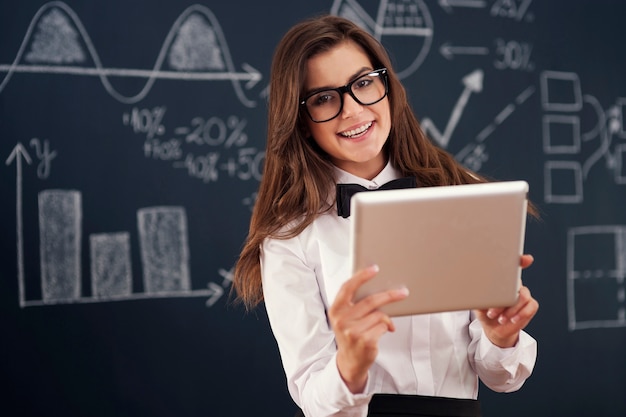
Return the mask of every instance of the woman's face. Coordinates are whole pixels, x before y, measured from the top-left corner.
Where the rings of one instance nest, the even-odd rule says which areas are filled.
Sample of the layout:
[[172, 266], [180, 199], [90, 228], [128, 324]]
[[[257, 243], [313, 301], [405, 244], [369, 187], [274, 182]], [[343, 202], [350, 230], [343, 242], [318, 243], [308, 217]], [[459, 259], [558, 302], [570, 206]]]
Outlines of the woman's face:
[[[346, 171], [364, 178], [373, 179], [386, 165], [386, 156], [381, 152], [391, 130], [391, 120], [389, 102], [387, 97], [372, 105], [361, 105], [349, 94], [343, 93], [343, 109], [334, 119], [320, 123], [316, 123], [306, 116], [308, 130], [315, 141], [330, 157], [333, 164]], [[345, 41], [328, 51], [318, 54], [309, 59], [307, 63], [307, 76], [305, 80], [305, 94], [323, 88], [334, 88], [343, 86], [361, 76], [379, 68], [373, 68], [372, 64], [362, 48], [352, 41]]]

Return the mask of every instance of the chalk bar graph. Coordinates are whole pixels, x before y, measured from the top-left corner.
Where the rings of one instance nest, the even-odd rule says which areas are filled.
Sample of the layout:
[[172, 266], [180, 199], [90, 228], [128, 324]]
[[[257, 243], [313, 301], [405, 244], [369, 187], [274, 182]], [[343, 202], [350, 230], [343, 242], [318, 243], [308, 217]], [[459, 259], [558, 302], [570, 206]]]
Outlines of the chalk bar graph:
[[[216, 298], [216, 289], [210, 286], [206, 289], [193, 289], [189, 265], [190, 257], [186, 211], [184, 207], [174, 206], [143, 207], [137, 210], [137, 231], [143, 274], [143, 291], [133, 291], [135, 277], [132, 272], [131, 231], [118, 231], [107, 233], [93, 233], [88, 238], [90, 288], [84, 288], [82, 277], [83, 228], [82, 195], [81, 191], [52, 189], [41, 191], [38, 196], [38, 208], [40, 239], [40, 273], [41, 299], [24, 299], [24, 294], [19, 295], [21, 307], [33, 306], [177, 297], [203, 297]], [[27, 286], [27, 282], [20, 282], [20, 286]], [[19, 276], [19, 280], [26, 281], [25, 277]]]

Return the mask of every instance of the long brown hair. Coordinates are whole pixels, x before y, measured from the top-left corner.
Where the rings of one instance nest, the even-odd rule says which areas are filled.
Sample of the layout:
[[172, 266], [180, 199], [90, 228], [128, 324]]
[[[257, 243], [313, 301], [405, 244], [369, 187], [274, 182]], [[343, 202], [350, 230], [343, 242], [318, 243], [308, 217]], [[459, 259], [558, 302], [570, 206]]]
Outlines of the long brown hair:
[[299, 98], [303, 92], [307, 60], [317, 54], [328, 51], [345, 41], [352, 41], [361, 47], [368, 56], [375, 70], [384, 67], [388, 69], [391, 130], [384, 149], [392, 164], [405, 176], [415, 176], [419, 187], [485, 182], [484, 178], [467, 170], [448, 153], [435, 145], [424, 135], [407, 99], [406, 92], [393, 69], [388, 54], [382, 45], [368, 33], [352, 22], [340, 17], [326, 15], [303, 21], [290, 29], [281, 40], [275, 52], [271, 69], [266, 152], [263, 175], [252, 215], [248, 236], [236, 266], [233, 285], [239, 299], [249, 310], [263, 301], [260, 267], [261, 245], [266, 237], [284, 239], [296, 236], [320, 214], [332, 209], [334, 201], [328, 199], [335, 185], [334, 169], [326, 154], [307, 136], [302, 113], [299, 107]]

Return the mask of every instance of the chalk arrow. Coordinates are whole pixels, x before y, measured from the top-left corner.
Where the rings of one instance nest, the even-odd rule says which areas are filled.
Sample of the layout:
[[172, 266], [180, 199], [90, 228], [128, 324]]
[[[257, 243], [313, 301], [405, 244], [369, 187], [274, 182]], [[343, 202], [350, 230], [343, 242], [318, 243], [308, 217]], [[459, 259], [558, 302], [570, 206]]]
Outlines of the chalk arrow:
[[487, 47], [465, 46], [452, 46], [445, 42], [440, 48], [440, 52], [446, 59], [451, 60], [454, 58], [454, 55], [486, 55], [489, 53], [489, 49]]
[[480, 8], [486, 8], [486, 1], [482, 0], [439, 0], [438, 3], [446, 12], [451, 13], [452, 11], [452, 7]]
[[260, 72], [250, 65], [246, 63], [243, 63], [242, 66], [244, 70], [248, 75], [249, 73], [249, 80], [245, 85], [246, 89], [249, 89], [253, 87], [261, 80], [262, 76]]
[[20, 306], [25, 306], [24, 276], [24, 265], [23, 242], [22, 193], [22, 158], [30, 165], [32, 161], [28, 153], [21, 143], [18, 142], [9, 156], [5, 163], [8, 167], [15, 159], [17, 168], [16, 183], [16, 224], [17, 246], [17, 257], [18, 279], [19, 296]]
[[224, 293], [224, 291], [222, 287], [217, 284], [216, 284], [212, 282], [208, 283], [209, 291], [211, 294], [209, 298], [206, 302], [207, 307], [211, 307], [212, 306], [221, 298]]
[[430, 118], [425, 118], [422, 123], [422, 126], [425, 132], [429, 133], [432, 139], [436, 141], [441, 147], [446, 148], [450, 140], [451, 136], [459, 121], [463, 111], [472, 93], [478, 93], [482, 91], [483, 79], [484, 74], [482, 70], [476, 70], [462, 78], [462, 82], [465, 87], [453, 109], [451, 116], [443, 133], [440, 132]]
[[32, 161], [28, 153], [21, 143], [18, 142], [11, 153], [7, 159], [5, 163], [6, 165], [10, 165], [13, 160], [15, 159], [18, 167], [18, 171], [21, 172], [21, 161], [19, 156], [22, 156], [27, 163], [31, 165]]

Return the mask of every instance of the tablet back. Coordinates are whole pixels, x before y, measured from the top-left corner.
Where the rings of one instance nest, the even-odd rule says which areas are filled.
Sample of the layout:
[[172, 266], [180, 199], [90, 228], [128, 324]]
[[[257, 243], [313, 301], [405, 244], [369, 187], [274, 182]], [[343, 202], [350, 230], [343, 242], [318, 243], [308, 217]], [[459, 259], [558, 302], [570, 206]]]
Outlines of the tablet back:
[[510, 306], [517, 301], [521, 275], [520, 258], [523, 251], [526, 219], [528, 184], [524, 181], [508, 181], [481, 184], [461, 185], [357, 193], [352, 197], [350, 249], [353, 272], [375, 263], [381, 268], [379, 274], [361, 287], [355, 299], [386, 289], [406, 286], [410, 292], [407, 299], [384, 306], [382, 310], [393, 316], [435, 312]]

